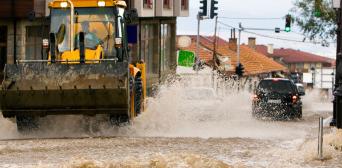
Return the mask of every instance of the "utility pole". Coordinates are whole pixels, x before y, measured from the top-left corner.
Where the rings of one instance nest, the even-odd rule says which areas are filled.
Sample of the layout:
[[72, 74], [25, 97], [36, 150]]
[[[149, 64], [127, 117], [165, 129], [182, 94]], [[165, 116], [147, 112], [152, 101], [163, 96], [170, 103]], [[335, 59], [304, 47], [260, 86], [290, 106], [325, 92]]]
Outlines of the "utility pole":
[[214, 39], [214, 43], [213, 50], [213, 55], [214, 69], [216, 69], [217, 57], [217, 51], [216, 53], [217, 47], [217, 30], [218, 18], [216, 15], [215, 22]]
[[199, 69], [200, 64], [199, 49], [200, 33], [200, 22], [206, 15], [207, 17], [207, 10], [208, 4], [207, 0], [201, 0], [200, 3], [203, 6], [200, 6], [200, 11], [198, 12], [197, 19], [198, 23], [197, 28], [198, 28], [197, 33], [196, 52], [196, 56], [195, 69], [197, 72]]
[[241, 64], [240, 63], [240, 52], [241, 38], [241, 33], [243, 28], [241, 23], [239, 23], [239, 29], [238, 38], [237, 53], [237, 65]]

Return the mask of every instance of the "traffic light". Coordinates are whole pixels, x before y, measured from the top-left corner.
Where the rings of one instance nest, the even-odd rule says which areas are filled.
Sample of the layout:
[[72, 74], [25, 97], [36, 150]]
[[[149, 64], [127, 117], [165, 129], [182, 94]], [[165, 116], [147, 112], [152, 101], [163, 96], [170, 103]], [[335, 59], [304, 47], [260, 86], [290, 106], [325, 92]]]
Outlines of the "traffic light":
[[216, 5], [218, 4], [218, 0], [211, 0], [210, 16], [211, 20], [212, 19], [216, 16], [218, 16], [217, 9], [218, 11], [218, 7]]
[[321, 15], [321, 2], [322, 4], [321, 0], [315, 0], [314, 8], [315, 6], [314, 13], [315, 18], [316, 17], [320, 17]]
[[287, 14], [289, 15], [286, 15], [286, 21], [285, 28], [285, 32], [290, 32], [291, 30], [291, 24], [292, 20], [291, 15]]
[[236, 74], [240, 77], [242, 77], [244, 73], [244, 69], [245, 69], [243, 65], [240, 63], [236, 66], [235, 70], [235, 74]]
[[207, 0], [201, 0], [200, 3], [202, 6], [200, 6], [200, 10], [199, 15], [202, 16], [207, 16], [207, 8], [208, 4], [207, 6]]

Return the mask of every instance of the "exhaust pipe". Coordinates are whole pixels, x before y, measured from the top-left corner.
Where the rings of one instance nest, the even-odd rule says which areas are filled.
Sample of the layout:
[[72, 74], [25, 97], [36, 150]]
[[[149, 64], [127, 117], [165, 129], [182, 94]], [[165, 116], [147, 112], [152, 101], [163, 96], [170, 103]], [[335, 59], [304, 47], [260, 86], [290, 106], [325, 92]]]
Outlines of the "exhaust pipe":
[[51, 63], [56, 63], [57, 48], [56, 43], [56, 37], [54, 33], [50, 33], [49, 35], [50, 45], [51, 61]]
[[80, 32], [79, 35], [80, 55], [80, 62], [81, 64], [85, 64], [85, 34], [84, 32]]

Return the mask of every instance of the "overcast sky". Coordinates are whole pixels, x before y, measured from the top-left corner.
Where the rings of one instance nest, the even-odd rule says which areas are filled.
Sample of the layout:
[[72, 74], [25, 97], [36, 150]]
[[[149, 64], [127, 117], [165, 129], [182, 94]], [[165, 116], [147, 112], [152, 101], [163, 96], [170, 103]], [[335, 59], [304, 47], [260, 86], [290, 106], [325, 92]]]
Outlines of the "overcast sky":
[[[240, 18], [284, 18], [285, 15], [288, 14], [290, 9], [293, 8], [293, 0], [219, 0], [219, 17]], [[277, 48], [291, 48], [310, 52], [324, 56], [335, 58], [336, 48], [335, 49], [336, 44], [332, 43], [329, 47], [323, 47], [319, 44], [304, 43], [298, 42], [292, 42], [267, 38], [256, 35], [243, 32], [241, 38], [243, 43], [247, 43], [248, 37], [257, 37], [257, 44], [273, 44]], [[237, 28], [240, 21], [245, 28], [266, 28], [273, 29], [276, 27], [283, 29], [285, 26], [285, 20], [283, 19], [258, 20], [232, 19], [219, 18], [219, 21]], [[199, 10], [199, 0], [190, 0], [190, 17], [182, 17], [178, 18], [178, 25], [177, 31], [178, 35], [195, 34], [197, 33], [197, 24], [196, 15]], [[300, 30], [294, 27], [292, 33], [281, 32], [279, 35], [271, 31], [251, 31], [263, 35], [269, 35], [276, 37], [302, 41], [304, 36], [300, 35]], [[201, 22], [201, 35], [214, 35], [214, 20], [205, 20]], [[220, 23], [218, 26], [218, 32], [219, 36], [224, 38], [227, 40], [230, 35], [230, 29]]]

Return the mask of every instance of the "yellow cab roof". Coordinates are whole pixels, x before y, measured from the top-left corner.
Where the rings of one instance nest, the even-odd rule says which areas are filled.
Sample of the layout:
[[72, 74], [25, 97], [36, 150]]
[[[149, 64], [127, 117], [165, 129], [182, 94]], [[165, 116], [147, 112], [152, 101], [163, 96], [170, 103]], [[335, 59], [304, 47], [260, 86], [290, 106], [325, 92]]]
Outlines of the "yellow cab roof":
[[[100, 1], [104, 1], [105, 3], [105, 7], [112, 7], [118, 5], [120, 5], [126, 7], [126, 6], [127, 5], [122, 5], [123, 2], [125, 4], [124, 1], [118, 0], [70, 0], [73, 4], [75, 8], [84, 7], [98, 7], [98, 2]], [[68, 2], [65, 0], [55, 0], [49, 3], [49, 8], [61, 8], [60, 3], [63, 2]], [[70, 7], [69, 3], [68, 6], [69, 7]]]

